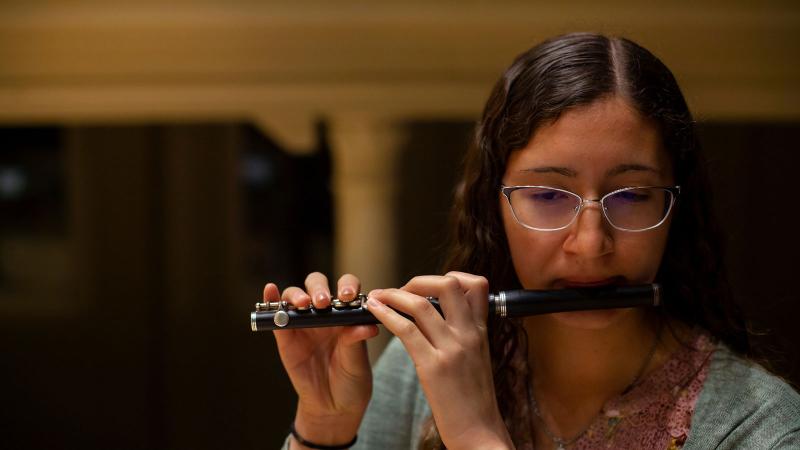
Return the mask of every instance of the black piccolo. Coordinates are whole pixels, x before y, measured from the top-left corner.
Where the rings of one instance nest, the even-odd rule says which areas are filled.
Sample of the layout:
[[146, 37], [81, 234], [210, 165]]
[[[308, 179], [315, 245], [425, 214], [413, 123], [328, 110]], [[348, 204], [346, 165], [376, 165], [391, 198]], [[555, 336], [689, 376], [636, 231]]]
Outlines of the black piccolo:
[[[610, 286], [595, 288], [582, 288], [550, 290], [519, 290], [503, 291], [489, 295], [489, 315], [504, 318], [510, 318], [569, 311], [623, 308], [649, 306], [657, 306], [662, 302], [659, 284], [648, 284], [633, 286]], [[281, 329], [344, 326], [381, 323], [367, 309], [367, 295], [359, 294], [353, 301], [343, 301], [333, 298], [330, 307], [323, 309], [316, 309], [312, 307], [298, 308], [285, 301], [262, 303], [256, 303], [256, 311], [251, 313], [251, 331], [261, 331]], [[429, 297], [427, 299], [441, 315], [443, 313], [437, 299]], [[410, 319], [408, 315], [399, 313]]]

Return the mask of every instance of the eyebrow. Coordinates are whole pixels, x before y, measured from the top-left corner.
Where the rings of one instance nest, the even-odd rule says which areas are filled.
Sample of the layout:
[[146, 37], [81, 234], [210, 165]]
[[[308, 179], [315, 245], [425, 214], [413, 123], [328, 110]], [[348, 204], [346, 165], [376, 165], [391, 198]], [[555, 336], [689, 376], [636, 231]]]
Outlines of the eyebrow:
[[525, 169], [521, 170], [521, 172], [546, 173], [555, 173], [569, 177], [573, 177], [577, 176], [577, 172], [571, 169], [565, 167], [547, 166], [539, 167]]
[[[615, 176], [630, 171], [642, 171], [660, 174], [660, 171], [652, 167], [641, 164], [621, 164], [605, 172], [607, 177]], [[521, 172], [544, 173], [555, 173], [569, 177], [575, 177], [579, 174], [574, 170], [566, 167], [550, 166], [543, 166], [520, 170]]]
[[606, 176], [608, 177], [618, 175], [630, 171], [637, 171], [652, 172], [656, 174], [660, 174], [660, 171], [657, 169], [646, 165], [638, 164], [621, 164], [607, 171]]

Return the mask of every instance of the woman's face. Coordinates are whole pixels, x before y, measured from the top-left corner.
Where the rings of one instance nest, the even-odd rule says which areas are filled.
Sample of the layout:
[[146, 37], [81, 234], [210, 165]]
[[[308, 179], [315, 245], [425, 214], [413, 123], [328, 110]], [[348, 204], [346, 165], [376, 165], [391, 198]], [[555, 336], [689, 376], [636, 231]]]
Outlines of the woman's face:
[[[661, 137], [655, 125], [643, 117], [623, 99], [615, 96], [599, 100], [591, 104], [568, 111], [553, 123], [540, 127], [526, 146], [510, 154], [503, 181], [506, 186], [525, 185], [539, 185], [560, 188], [576, 193], [586, 199], [599, 199], [607, 193], [619, 188], [633, 186], [673, 186], [672, 166], [661, 143]], [[517, 223], [505, 198], [500, 194], [502, 216], [515, 270], [525, 289], [552, 289], [600, 284], [641, 284], [653, 282], [658, 270], [666, 244], [670, 222], [669, 218], [660, 226], [647, 231], [633, 232], [617, 230], [607, 222], [598, 204], [586, 205], [568, 228], [557, 231], [537, 231], [528, 229]], [[634, 310], [614, 310], [553, 314], [552, 317], [571, 326], [594, 329], [607, 326]]]

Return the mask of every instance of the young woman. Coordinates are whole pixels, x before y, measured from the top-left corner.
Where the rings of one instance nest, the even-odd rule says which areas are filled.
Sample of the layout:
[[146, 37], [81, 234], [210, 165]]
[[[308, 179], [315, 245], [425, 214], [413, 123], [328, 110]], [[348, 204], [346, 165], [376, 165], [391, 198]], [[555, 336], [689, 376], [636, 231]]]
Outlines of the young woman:
[[[520, 55], [499, 80], [486, 104], [457, 194], [453, 235], [446, 276], [417, 276], [401, 288], [370, 291], [368, 308], [395, 336], [372, 374], [363, 342], [377, 333], [376, 326], [283, 330], [275, 333], [282, 361], [300, 398], [288, 443], [291, 449], [310, 448], [499, 448], [800, 448], [800, 397], [791, 387], [744, 358], [749, 350], [744, 323], [731, 298], [724, 273], [717, 230], [710, 212], [709, 189], [691, 114], [672, 74], [655, 56], [629, 40], [593, 34], [571, 34], [551, 39]], [[516, 320], [487, 319], [488, 291], [645, 284], [659, 282], [667, 293], [663, 306], [547, 314]], [[284, 300], [299, 306], [328, 307], [331, 296], [325, 275], [309, 274], [304, 288], [290, 287], [281, 292], [271, 283], [264, 288], [264, 301]], [[339, 278], [336, 296], [352, 300], [361, 284], [353, 274]], [[425, 299], [438, 296], [445, 317], [441, 317]], [[414, 316], [414, 323], [397, 314], [394, 309]]]

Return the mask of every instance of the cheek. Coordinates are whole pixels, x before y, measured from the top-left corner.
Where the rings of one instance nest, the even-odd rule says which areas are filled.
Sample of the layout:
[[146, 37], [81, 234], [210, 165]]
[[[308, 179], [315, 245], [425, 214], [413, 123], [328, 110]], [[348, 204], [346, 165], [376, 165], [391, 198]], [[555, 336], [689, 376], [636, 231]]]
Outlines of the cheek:
[[615, 245], [615, 256], [622, 267], [627, 268], [628, 276], [631, 280], [646, 283], [653, 282], [660, 267], [666, 245], [667, 236], [666, 227], [664, 231], [659, 230], [648, 235], [647, 232], [640, 234], [620, 234]]
[[504, 205], [503, 214], [503, 222], [514, 268], [522, 287], [528, 289], [547, 289], [547, 276], [545, 271], [559, 246], [554, 234], [534, 232], [523, 227], [516, 222], [508, 209], [507, 205]]

